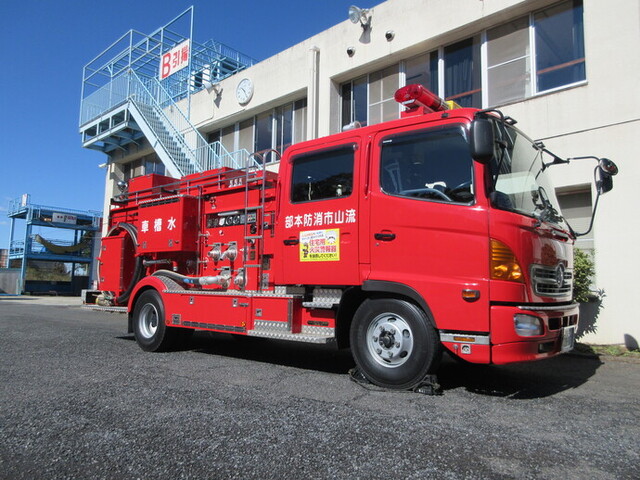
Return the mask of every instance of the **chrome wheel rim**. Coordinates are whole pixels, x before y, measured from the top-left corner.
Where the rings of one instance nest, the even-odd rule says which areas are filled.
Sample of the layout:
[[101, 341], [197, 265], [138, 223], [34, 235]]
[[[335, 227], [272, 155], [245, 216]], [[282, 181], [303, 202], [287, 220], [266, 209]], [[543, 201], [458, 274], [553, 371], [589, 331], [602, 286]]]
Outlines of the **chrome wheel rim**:
[[139, 321], [140, 332], [143, 337], [147, 339], [152, 338], [155, 334], [157, 330], [159, 317], [157, 309], [153, 304], [148, 303], [143, 306], [140, 312]]
[[410, 358], [414, 345], [414, 338], [412, 330], [407, 321], [400, 316], [390, 313], [384, 313], [374, 318], [367, 330], [367, 347], [371, 357], [374, 361], [383, 366], [389, 368], [395, 368], [401, 366]]

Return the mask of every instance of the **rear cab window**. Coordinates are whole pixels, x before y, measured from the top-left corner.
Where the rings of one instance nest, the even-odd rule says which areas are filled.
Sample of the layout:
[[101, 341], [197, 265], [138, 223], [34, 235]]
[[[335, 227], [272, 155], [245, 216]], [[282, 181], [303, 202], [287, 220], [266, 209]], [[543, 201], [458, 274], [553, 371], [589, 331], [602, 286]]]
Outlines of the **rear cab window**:
[[291, 203], [298, 203], [346, 197], [350, 196], [353, 190], [354, 164], [354, 153], [353, 144], [325, 151], [304, 154], [294, 158], [292, 175], [291, 198]]

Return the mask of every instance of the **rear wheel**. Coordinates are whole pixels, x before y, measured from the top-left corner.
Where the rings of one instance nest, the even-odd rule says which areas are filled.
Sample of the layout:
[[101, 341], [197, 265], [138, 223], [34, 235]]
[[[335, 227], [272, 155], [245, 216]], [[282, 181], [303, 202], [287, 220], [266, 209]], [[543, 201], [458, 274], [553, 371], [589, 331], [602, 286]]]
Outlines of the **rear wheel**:
[[426, 314], [414, 304], [403, 300], [393, 299], [368, 299], [357, 309], [351, 328], [350, 337], [352, 353], [357, 364], [367, 379], [375, 384], [386, 388], [399, 389], [406, 389], [414, 387], [430, 373], [434, 373], [439, 365], [442, 352], [438, 336]]
[[180, 331], [184, 329], [168, 327], [165, 322], [165, 315], [164, 306], [160, 294], [154, 290], [147, 290], [141, 294], [136, 301], [133, 313], [133, 325], [135, 338], [139, 346], [146, 351], [166, 351], [188, 334]]

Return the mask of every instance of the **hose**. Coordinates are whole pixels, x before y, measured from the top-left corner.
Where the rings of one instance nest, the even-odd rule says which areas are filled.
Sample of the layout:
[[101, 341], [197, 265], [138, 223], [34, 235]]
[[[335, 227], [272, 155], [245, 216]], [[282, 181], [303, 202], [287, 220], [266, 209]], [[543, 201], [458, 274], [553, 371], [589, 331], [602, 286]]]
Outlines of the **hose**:
[[143, 262], [143, 257], [136, 257], [136, 262], [133, 275], [130, 283], [127, 289], [119, 296], [115, 300], [117, 304], [123, 304], [127, 302], [135, 286], [138, 282], [142, 276], [143, 271], [144, 267]]
[[[127, 302], [135, 286], [142, 276], [144, 268], [143, 261], [143, 257], [137, 257], [132, 278], [127, 288], [120, 296], [116, 297], [115, 302], [118, 304], [123, 304]], [[122, 229], [130, 235], [136, 248], [138, 247], [137, 234], [137, 230], [135, 226], [128, 223], [120, 222], [108, 232], [107, 237], [111, 236], [117, 229]]]
[[176, 281], [192, 285], [210, 285], [215, 284], [227, 287], [231, 277], [221, 275], [215, 276], [193, 277], [186, 276], [169, 270], [158, 270], [152, 274], [155, 276], [164, 276]]

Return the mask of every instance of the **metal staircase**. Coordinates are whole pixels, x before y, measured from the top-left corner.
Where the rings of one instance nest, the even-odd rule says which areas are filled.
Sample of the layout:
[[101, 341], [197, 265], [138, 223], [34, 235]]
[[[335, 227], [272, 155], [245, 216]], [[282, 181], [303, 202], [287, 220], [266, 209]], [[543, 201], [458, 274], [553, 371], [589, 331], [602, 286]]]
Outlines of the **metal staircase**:
[[[208, 143], [191, 122], [188, 115], [191, 94], [206, 87], [203, 75], [209, 83], [218, 81], [251, 65], [255, 61], [219, 43], [211, 41], [199, 45], [191, 41], [191, 32], [183, 35], [176, 33], [181, 22], [194, 13], [192, 7], [149, 36], [131, 30], [85, 66], [83, 77], [83, 90], [80, 117], [80, 130], [83, 146], [110, 154], [119, 149], [125, 150], [130, 143], [139, 144], [145, 137], [164, 164], [168, 175], [178, 177], [219, 167], [242, 168], [248, 165], [249, 153], [244, 150], [229, 153], [220, 142]], [[182, 42], [191, 44], [189, 67], [161, 81], [157, 77], [161, 56]]]
[[[200, 133], [191, 124], [177, 105], [173, 102], [157, 80], [148, 78], [143, 80], [133, 72], [130, 72], [131, 88], [128, 107], [134, 119], [154, 148], [172, 176], [182, 176], [222, 166], [214, 149], [208, 145]], [[190, 135], [195, 141], [196, 147], [192, 148], [186, 140]], [[162, 109], [163, 104], [168, 106]]]

